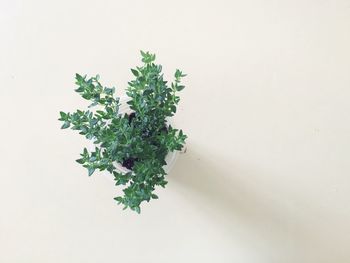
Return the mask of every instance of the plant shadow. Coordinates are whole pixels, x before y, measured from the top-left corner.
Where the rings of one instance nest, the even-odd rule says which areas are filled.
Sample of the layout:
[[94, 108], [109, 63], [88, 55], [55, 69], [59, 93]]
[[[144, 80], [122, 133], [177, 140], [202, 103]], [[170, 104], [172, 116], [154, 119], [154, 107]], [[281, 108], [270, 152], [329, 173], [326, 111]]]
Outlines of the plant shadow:
[[[170, 182], [180, 185], [179, 191], [183, 191], [184, 194], [190, 198], [193, 203], [200, 211], [219, 223], [226, 230], [233, 230], [234, 224], [245, 225], [250, 229], [257, 228], [262, 232], [266, 232], [266, 223], [273, 224], [275, 228], [282, 227], [275, 223], [282, 220], [281, 215], [276, 213], [266, 202], [266, 199], [260, 198], [254, 189], [248, 189], [245, 180], [241, 180], [242, 176], [249, 177], [249, 172], [244, 172], [247, 174], [239, 174], [234, 163], [230, 163], [229, 167], [221, 166], [229, 163], [220, 157], [210, 156], [210, 151], [196, 151], [200, 149], [197, 145], [190, 145], [186, 153], [180, 155], [178, 162], [169, 178]], [[218, 164], [210, 160], [221, 160]], [[281, 231], [277, 228], [277, 232]]]
[[[267, 191], [251, 178], [257, 178], [257, 171], [244, 164], [235, 164], [221, 156], [214, 156], [211, 152], [196, 145], [190, 144], [186, 153], [181, 155], [169, 178], [170, 184], [176, 184], [176, 188], [188, 201], [208, 219], [212, 221], [217, 230], [230, 235], [235, 241], [246, 242], [247, 246], [254, 247], [254, 253], [265, 253], [273, 247], [278, 252], [275, 259], [284, 260], [283, 262], [295, 262], [295, 260], [304, 260], [305, 251], [312, 246], [319, 247], [329, 246], [329, 241], [325, 241], [324, 237], [320, 236], [315, 229], [311, 230], [301, 217], [295, 214], [295, 203], [286, 201], [280, 202], [279, 197]], [[286, 254], [290, 255], [294, 258], [282, 259]], [[214, 163], [213, 160], [219, 160], [219, 163]]]

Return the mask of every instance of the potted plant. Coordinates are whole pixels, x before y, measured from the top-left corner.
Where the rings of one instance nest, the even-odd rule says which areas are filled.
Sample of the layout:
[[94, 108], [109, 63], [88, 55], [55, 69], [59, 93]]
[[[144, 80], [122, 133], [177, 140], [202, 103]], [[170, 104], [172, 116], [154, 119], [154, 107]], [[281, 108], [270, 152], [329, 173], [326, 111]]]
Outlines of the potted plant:
[[[168, 119], [176, 113], [177, 106], [180, 100], [178, 92], [185, 88], [180, 82], [182, 77], [187, 76], [177, 69], [175, 73], [175, 79], [170, 85], [163, 79], [162, 66], [155, 64], [156, 55], [141, 51], [143, 65], [130, 70], [135, 78], [129, 82], [126, 91], [127, 98], [123, 105], [120, 98], [115, 96], [115, 88], [103, 87], [99, 80], [99, 75], [90, 78], [76, 74], [76, 83], [78, 88], [74, 90], [91, 103], [88, 110], [78, 110], [72, 113], [60, 112], [59, 120], [63, 122], [62, 129], [70, 128], [77, 131], [94, 143], [94, 149], [90, 151], [85, 147], [81, 155], [81, 159], [75, 160], [88, 170], [88, 175], [91, 176], [95, 170], [107, 171], [114, 176], [115, 184], [124, 186], [123, 195], [113, 198], [120, 204], [124, 205], [124, 209], [129, 208], [140, 213], [140, 203], [158, 198], [154, 192], [157, 185], [163, 187], [167, 184], [165, 167], [167, 158], [170, 154], [183, 148], [187, 137], [182, 130], [175, 129], [168, 123]], [[127, 105], [128, 111], [124, 111]]]

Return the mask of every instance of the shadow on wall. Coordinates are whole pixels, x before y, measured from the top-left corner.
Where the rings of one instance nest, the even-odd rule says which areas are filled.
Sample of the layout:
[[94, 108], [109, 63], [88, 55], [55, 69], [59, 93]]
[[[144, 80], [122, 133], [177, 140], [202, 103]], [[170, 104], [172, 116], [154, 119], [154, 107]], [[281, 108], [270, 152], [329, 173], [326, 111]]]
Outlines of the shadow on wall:
[[280, 200], [281, 198], [272, 192], [267, 192], [254, 179], [258, 175], [251, 168], [243, 165], [237, 165], [224, 157], [211, 155], [210, 151], [202, 149], [198, 145], [190, 144], [186, 153], [180, 157], [169, 178], [170, 183], [178, 185], [177, 190], [198, 210], [217, 227], [218, 231], [231, 235], [233, 239], [244, 244], [263, 259], [269, 250], [269, 260], [273, 254], [273, 259], [282, 262], [311, 262], [308, 260], [319, 260], [316, 262], [328, 262], [327, 258], [331, 256], [334, 249], [334, 238], [328, 239], [320, 229], [310, 227], [312, 223], [297, 212], [298, 208], [293, 200]]

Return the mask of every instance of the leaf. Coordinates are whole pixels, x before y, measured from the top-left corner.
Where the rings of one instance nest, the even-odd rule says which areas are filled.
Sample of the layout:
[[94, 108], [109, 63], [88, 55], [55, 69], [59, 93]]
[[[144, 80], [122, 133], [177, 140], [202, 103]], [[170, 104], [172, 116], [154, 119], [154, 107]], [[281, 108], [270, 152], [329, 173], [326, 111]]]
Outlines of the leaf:
[[137, 207], [134, 207], [134, 211], [135, 211], [139, 214], [140, 214], [140, 210], [141, 211], [139, 206], [135, 206]]
[[182, 85], [178, 85], [177, 87], [176, 85], [176, 90], [179, 91], [183, 90], [183, 89], [186, 87]]
[[76, 89], [74, 90], [79, 93], [84, 91], [84, 87], [80, 87]]
[[115, 200], [119, 203], [117, 204], [121, 204], [123, 202], [123, 198], [119, 196], [117, 197], [115, 197], [114, 200]]
[[147, 89], [143, 92], [143, 96], [147, 96], [151, 94], [153, 91], [151, 89]]
[[108, 87], [104, 88], [104, 92], [109, 95], [111, 95], [115, 92], [115, 88], [106, 88]]
[[99, 104], [97, 103], [99, 102], [94, 102], [87, 107], [90, 108], [91, 108]]
[[147, 63], [145, 64], [149, 64], [153, 62], [153, 60], [154, 62], [156, 58], [155, 54], [150, 54], [149, 52], [145, 52], [141, 51], [142, 58], [142, 62]]
[[84, 79], [80, 74], [76, 73], [75, 77], [78, 82], [82, 82]]
[[84, 164], [85, 162], [84, 158], [80, 158], [82, 159], [78, 159], [75, 161], [81, 164]]
[[106, 110], [109, 115], [112, 115], [114, 113], [112, 108], [106, 107]]
[[70, 122], [66, 121], [65, 121], [63, 125], [62, 124], [61, 129], [65, 129], [70, 127]]
[[187, 75], [182, 73], [179, 69], [176, 69], [175, 76], [176, 79], [180, 79], [179, 78], [187, 76]]
[[175, 73], [174, 77], [175, 75], [175, 78], [180, 78], [182, 73], [181, 72], [180, 70], [176, 69]]
[[62, 120], [67, 120], [67, 114], [64, 112], [60, 111], [60, 115]]
[[132, 72], [134, 76], [138, 77], [139, 76], [139, 72], [137, 70], [133, 69], [131, 69]]
[[90, 176], [94, 173], [95, 169], [96, 168], [90, 167], [88, 169], [88, 176]]

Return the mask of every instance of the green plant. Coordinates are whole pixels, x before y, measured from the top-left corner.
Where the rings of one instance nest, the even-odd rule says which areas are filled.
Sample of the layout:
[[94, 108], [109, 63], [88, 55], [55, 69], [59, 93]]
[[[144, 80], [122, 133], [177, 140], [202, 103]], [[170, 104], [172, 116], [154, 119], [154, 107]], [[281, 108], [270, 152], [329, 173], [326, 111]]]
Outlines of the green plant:
[[[96, 150], [89, 152], [85, 147], [78, 162], [87, 168], [89, 177], [97, 170], [102, 171], [106, 170], [113, 174], [117, 185], [124, 185], [123, 195], [113, 198], [120, 204], [124, 204], [124, 209], [129, 208], [139, 213], [141, 202], [159, 198], [153, 193], [157, 185], [164, 187], [167, 183], [165, 177], [166, 173], [162, 167], [166, 164], [165, 157], [169, 152], [182, 149], [187, 136], [183, 132], [167, 124], [167, 118], [173, 116], [180, 99], [176, 92], [183, 90], [184, 86], [180, 84], [181, 78], [185, 76], [179, 69], [175, 71], [175, 80], [169, 86], [163, 78], [162, 66], [154, 63], [156, 55], [141, 51], [143, 65], [130, 70], [135, 78], [129, 82], [126, 91], [128, 98], [127, 104], [134, 113], [128, 114], [119, 114], [120, 99], [114, 95], [115, 88], [103, 87], [99, 81], [99, 76], [89, 78], [76, 74], [76, 83], [78, 87], [75, 91], [79, 93], [84, 99], [91, 101], [89, 108], [96, 106], [96, 110], [78, 110], [73, 113], [60, 112], [59, 120], [63, 122], [62, 129], [70, 128], [74, 130], [78, 130], [80, 134], [93, 141]], [[116, 161], [130, 170], [126, 173], [121, 173], [115, 166]]]

